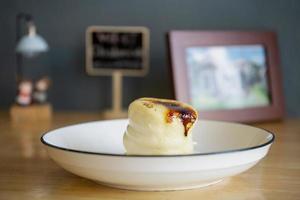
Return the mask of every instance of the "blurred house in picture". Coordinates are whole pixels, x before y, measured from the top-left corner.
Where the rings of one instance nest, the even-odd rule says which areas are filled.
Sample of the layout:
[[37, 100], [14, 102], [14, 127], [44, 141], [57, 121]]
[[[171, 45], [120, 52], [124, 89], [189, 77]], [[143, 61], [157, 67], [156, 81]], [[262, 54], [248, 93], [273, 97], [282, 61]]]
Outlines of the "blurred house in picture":
[[193, 105], [201, 109], [227, 109], [242, 108], [256, 106], [264, 106], [269, 104], [269, 99], [266, 75], [265, 55], [261, 46], [257, 45], [246, 46], [220, 47], [193, 47], [187, 49], [187, 55], [188, 73], [191, 91], [191, 97]]

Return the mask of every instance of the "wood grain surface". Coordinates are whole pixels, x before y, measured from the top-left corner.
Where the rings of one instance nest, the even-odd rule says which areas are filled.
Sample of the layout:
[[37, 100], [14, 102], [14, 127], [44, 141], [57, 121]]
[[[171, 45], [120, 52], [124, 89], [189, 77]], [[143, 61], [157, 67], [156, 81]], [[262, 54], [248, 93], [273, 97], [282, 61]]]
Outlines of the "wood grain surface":
[[28, 123], [14, 123], [9, 120], [8, 114], [0, 113], [0, 200], [19, 199], [25, 200], [44, 199], [54, 199], [58, 200], [63, 199], [134, 199], [165, 199], [220, 199], [224, 200], [228, 199], [232, 200], [239, 199], [300, 199], [300, 119], [293, 119], [277, 122], [258, 124], [254, 126], [262, 127], [275, 133], [276, 137], [275, 141], [268, 155], [257, 165], [246, 172], [226, 180], [216, 185], [200, 189], [187, 190], [183, 191], [159, 192], [139, 192], [116, 189], [100, 185], [86, 179], [81, 178], [65, 171], [49, 159], [45, 150], [40, 142], [40, 137], [42, 133], [48, 130], [69, 124], [100, 119], [99, 114], [79, 113], [55, 113], [52, 122]]

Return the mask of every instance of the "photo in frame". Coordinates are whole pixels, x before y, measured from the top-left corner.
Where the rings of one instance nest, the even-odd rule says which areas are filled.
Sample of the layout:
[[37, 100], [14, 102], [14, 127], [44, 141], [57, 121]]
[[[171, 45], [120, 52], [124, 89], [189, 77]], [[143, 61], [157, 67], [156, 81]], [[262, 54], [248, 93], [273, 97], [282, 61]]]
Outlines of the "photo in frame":
[[189, 103], [199, 111], [199, 117], [206, 119], [211, 119], [242, 122], [253, 122], [278, 119], [282, 118], [284, 114], [283, 96], [279, 68], [279, 56], [275, 33], [271, 32], [218, 31], [171, 31], [168, 36], [170, 58], [175, 98], [181, 101]]

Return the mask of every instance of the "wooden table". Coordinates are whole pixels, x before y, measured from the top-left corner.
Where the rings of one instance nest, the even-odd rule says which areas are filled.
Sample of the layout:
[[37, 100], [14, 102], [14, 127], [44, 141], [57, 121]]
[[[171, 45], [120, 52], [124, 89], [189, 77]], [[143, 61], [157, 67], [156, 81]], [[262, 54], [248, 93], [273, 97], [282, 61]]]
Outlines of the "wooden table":
[[14, 123], [9, 121], [8, 115], [2, 113], [0, 116], [0, 200], [20, 199], [24, 200], [45, 199], [114, 199], [193, 199], [220, 199], [224, 200], [228, 199], [232, 200], [237, 199], [300, 199], [300, 119], [293, 119], [279, 122], [256, 124], [256, 126], [265, 128], [276, 133], [276, 138], [275, 142], [266, 158], [256, 166], [244, 173], [224, 181], [216, 185], [200, 189], [182, 191], [164, 192], [141, 192], [121, 190], [99, 185], [91, 181], [73, 175], [65, 171], [48, 158], [47, 154], [40, 141], [40, 136], [44, 131], [65, 125], [74, 123], [99, 119], [98, 114], [68, 113], [56, 113], [52, 122], [36, 123], [25, 122], [19, 123]]

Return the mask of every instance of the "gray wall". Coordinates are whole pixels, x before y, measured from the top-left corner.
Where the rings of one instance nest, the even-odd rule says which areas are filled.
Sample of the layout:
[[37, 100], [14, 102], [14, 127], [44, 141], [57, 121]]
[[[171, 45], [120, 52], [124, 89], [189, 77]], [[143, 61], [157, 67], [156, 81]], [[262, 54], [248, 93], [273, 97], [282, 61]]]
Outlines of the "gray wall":
[[16, 86], [14, 81], [15, 59], [14, 55], [15, 41], [15, 15], [21, 11], [31, 13], [35, 18], [39, 33], [47, 39], [51, 49], [48, 53], [39, 57], [32, 61], [25, 61], [26, 73], [35, 78], [45, 73], [49, 74], [54, 82], [49, 96], [56, 110], [77, 110], [94, 111], [102, 109], [110, 105], [110, 79], [106, 77], [88, 77], [84, 71], [84, 53], [85, 49], [84, 36], [86, 28], [91, 25], [138, 25], [147, 26], [151, 32], [151, 67], [149, 75], [144, 78], [125, 78], [124, 85], [124, 107], [135, 98], [142, 96], [171, 97], [170, 80], [166, 60], [165, 33], [170, 30], [175, 29], [248, 30], [273, 30], [278, 33], [279, 39], [286, 106], [289, 116], [300, 116], [300, 83], [299, 79], [300, 73], [299, 63], [300, 59], [300, 1], [294, 0], [269, 0], [185, 0], [153, 0], [149, 1], [135, 0], [55, 0], [48, 1], [27, 0], [1, 0], [0, 5], [0, 107], [6, 108], [13, 102]]

